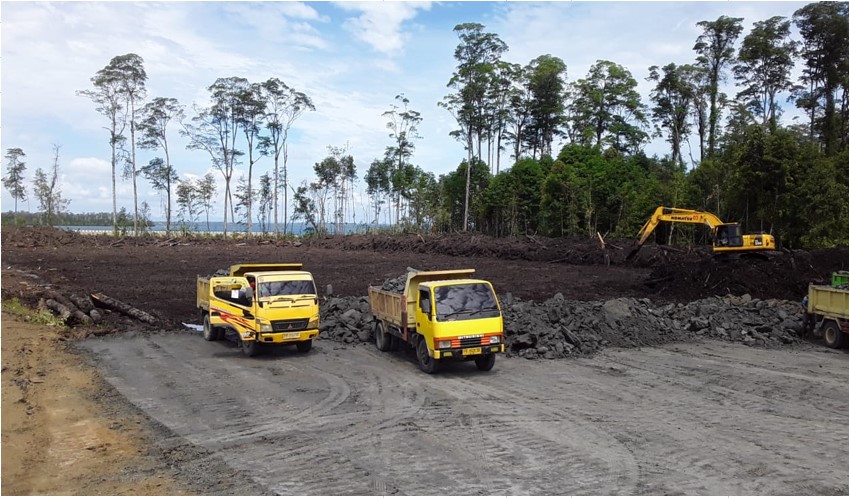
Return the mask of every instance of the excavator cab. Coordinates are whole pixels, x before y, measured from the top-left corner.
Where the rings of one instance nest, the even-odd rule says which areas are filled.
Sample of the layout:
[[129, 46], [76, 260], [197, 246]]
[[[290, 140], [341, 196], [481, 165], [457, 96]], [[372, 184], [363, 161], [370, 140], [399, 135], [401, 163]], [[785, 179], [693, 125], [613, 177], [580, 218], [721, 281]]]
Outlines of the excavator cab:
[[715, 247], [742, 247], [744, 243], [741, 228], [738, 223], [728, 223], [716, 226], [713, 243]]

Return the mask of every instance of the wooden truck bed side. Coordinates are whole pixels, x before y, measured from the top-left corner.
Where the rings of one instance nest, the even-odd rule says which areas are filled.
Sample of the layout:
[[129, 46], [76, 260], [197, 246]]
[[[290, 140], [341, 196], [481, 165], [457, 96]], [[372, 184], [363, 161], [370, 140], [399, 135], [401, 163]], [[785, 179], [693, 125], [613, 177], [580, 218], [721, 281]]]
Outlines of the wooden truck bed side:
[[[402, 303], [404, 296], [399, 294], [383, 290], [380, 287], [370, 286], [368, 290], [369, 303], [372, 315], [379, 319], [388, 321], [388, 322], [401, 327], [403, 318], [403, 307]], [[408, 317], [408, 327], [415, 326], [413, 315], [413, 324], [409, 323]]]
[[849, 320], [849, 290], [833, 288], [829, 286], [809, 285], [808, 308], [808, 312], [831, 317]]

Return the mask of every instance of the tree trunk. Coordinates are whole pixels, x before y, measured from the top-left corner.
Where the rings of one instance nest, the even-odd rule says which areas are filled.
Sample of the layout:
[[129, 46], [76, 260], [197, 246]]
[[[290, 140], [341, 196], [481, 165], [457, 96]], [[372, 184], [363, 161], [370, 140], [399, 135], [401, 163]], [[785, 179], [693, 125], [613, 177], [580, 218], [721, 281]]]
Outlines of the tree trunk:
[[94, 293], [90, 295], [93, 300], [102, 304], [106, 308], [114, 310], [131, 317], [149, 324], [157, 324], [159, 319], [145, 312], [101, 293]]

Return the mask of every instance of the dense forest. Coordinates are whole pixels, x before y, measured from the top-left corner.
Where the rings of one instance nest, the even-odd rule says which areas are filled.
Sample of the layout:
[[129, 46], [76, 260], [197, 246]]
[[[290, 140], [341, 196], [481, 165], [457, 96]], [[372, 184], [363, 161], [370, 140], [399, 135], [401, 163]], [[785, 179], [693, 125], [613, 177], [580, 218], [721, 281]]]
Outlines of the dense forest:
[[[134, 53], [116, 57], [92, 78], [92, 88], [77, 93], [91, 99], [108, 124], [113, 192], [117, 170], [134, 183], [144, 177], [165, 198], [167, 226], [175, 220], [195, 222], [208, 214], [219, 198], [223, 200], [225, 222], [239, 222], [249, 234], [258, 226], [279, 235], [293, 219], [302, 221], [321, 234], [347, 222], [357, 187], [366, 189], [372, 223], [404, 230], [441, 232], [471, 230], [498, 236], [527, 234], [632, 237], [658, 205], [711, 211], [727, 222], [741, 222], [745, 231], [772, 233], [783, 247], [823, 247], [849, 243], [849, 3], [821, 2], [803, 6], [790, 18], [776, 17], [756, 21], [744, 35], [743, 19], [724, 16], [697, 23], [701, 33], [693, 42], [693, 60], [685, 64], [670, 63], [649, 67], [650, 95], [639, 95], [633, 73], [614, 61], [598, 60], [582, 78], [567, 79], [567, 62], [547, 53], [522, 65], [507, 60], [509, 46], [497, 35], [476, 22], [457, 25], [456, 69], [446, 80], [447, 94], [438, 104], [457, 121], [452, 135], [467, 151], [454, 172], [438, 176], [415, 165], [415, 149], [426, 146], [416, 130], [422, 119], [413, 102], [400, 92], [383, 115], [389, 132], [384, 157], [354, 159], [345, 147], [328, 147], [328, 156], [316, 159], [313, 181], [293, 186], [288, 180], [289, 135], [301, 114], [316, 110], [310, 97], [275, 78], [255, 84], [241, 77], [218, 78], [209, 88], [209, 106], [193, 105], [191, 116], [175, 98], [146, 98], [144, 60]], [[224, 178], [224, 193], [216, 192], [214, 178], [183, 181], [169, 161], [169, 132], [176, 128], [190, 148], [206, 156]], [[38, 170], [32, 191], [39, 203], [43, 222], [52, 223], [67, 204], [55, 184], [55, 165], [52, 176]], [[5, 185], [17, 203], [29, 194], [23, 183], [24, 151], [8, 148]], [[706, 230], [682, 227], [676, 231], [679, 242], [702, 242]], [[648, 157], [644, 146], [660, 137], [669, 144], [668, 155]], [[148, 164], [136, 167], [136, 146], [162, 154]], [[140, 231], [145, 217], [136, 194], [130, 216]], [[783, 106], [794, 106], [804, 114], [804, 120], [783, 120]], [[259, 159], [269, 156], [272, 167], [254, 179]], [[113, 197], [112, 225], [118, 225], [117, 199]], [[237, 164], [244, 167], [248, 175], [233, 179]], [[358, 174], [357, 161], [372, 163]], [[723, 92], [731, 85], [737, 94]]]

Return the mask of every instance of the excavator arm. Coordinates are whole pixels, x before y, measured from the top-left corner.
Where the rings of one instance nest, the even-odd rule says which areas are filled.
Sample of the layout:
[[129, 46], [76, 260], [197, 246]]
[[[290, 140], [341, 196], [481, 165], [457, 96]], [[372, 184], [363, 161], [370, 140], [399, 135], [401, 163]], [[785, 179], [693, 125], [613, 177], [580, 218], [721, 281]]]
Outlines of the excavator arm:
[[706, 212], [661, 206], [657, 208], [638, 233], [638, 240], [635, 246], [630, 252], [626, 258], [628, 260], [632, 259], [653, 232], [662, 221], [703, 224], [707, 225], [713, 230], [723, 223], [716, 215]]

